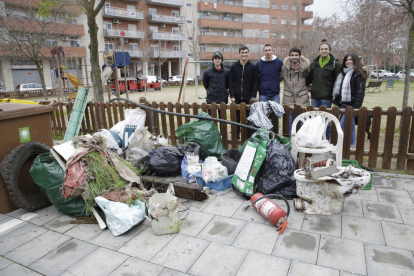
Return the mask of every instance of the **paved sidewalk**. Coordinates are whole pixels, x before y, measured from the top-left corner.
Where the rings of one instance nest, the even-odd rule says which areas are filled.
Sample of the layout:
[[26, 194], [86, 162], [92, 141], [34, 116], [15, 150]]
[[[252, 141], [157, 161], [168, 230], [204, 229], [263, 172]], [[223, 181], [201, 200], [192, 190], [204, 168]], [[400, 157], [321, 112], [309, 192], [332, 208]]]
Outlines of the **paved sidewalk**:
[[[193, 275], [246, 275], [299, 276], [303, 275], [332, 276], [370, 275], [375, 276], [388, 275], [414, 275], [414, 179], [381, 174], [374, 177], [372, 190], [363, 190], [347, 199], [344, 212], [340, 215], [330, 216], [310, 216], [292, 210], [287, 230], [282, 236], [252, 208], [244, 211], [247, 202], [233, 192], [220, 196], [212, 196], [204, 202], [193, 202], [178, 234], [159, 236], [153, 235], [150, 224], [145, 222], [119, 237], [114, 237], [109, 230], [101, 230], [98, 225], [79, 225], [69, 224], [71, 218], [58, 212], [53, 206], [31, 213], [20, 209], [7, 214], [0, 214], [0, 275], [12, 276], [25, 275], [86, 275], [90, 276], [117, 275], [170, 276]], [[281, 206], [285, 205], [274, 199]]]

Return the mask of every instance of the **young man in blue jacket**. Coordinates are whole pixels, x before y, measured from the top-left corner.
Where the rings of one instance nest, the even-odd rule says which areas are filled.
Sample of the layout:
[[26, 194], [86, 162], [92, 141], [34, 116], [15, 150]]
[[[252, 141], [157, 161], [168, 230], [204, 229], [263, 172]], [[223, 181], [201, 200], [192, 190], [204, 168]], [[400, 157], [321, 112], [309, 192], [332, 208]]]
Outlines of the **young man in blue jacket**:
[[258, 87], [259, 95], [259, 101], [274, 101], [280, 104], [280, 73], [283, 65], [283, 61], [279, 58], [273, 54], [273, 49], [270, 44], [266, 44], [263, 49], [264, 51], [264, 55], [256, 64], [259, 74], [259, 89]]

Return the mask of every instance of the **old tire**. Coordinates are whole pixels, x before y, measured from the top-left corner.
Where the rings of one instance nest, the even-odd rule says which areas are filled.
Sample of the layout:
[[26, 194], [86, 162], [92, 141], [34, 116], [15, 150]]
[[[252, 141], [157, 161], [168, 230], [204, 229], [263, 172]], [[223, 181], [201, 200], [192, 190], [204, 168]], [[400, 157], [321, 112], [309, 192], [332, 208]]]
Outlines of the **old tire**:
[[32, 165], [34, 158], [43, 153], [49, 152], [49, 147], [39, 142], [27, 142], [16, 147], [9, 152], [3, 159], [0, 164], [0, 171], [10, 196], [12, 202], [18, 207], [26, 210], [33, 211], [51, 204], [46, 196], [34, 182], [28, 173]]

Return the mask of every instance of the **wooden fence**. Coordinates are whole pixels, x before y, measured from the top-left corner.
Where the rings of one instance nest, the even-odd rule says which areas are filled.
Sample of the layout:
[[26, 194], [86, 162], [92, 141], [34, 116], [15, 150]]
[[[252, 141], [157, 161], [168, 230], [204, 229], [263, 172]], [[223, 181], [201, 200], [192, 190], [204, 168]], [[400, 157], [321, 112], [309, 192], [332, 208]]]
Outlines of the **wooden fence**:
[[[374, 168], [405, 170], [414, 174], [414, 114], [411, 107], [405, 107], [402, 111], [392, 107], [385, 110], [379, 107], [368, 110], [366, 106], [354, 111], [351, 106], [341, 111], [337, 106], [327, 110], [323, 105], [319, 110], [328, 112], [339, 118], [340, 114], [346, 114], [343, 147], [343, 157], [347, 159], [351, 158], [369, 167]], [[124, 120], [124, 110], [128, 108], [136, 108], [136, 106], [125, 102], [100, 103], [94, 102], [88, 102], [80, 134], [92, 134], [101, 129], [109, 129], [118, 122]], [[210, 109], [212, 118], [217, 118], [220, 110], [220, 118], [235, 121], [239, 109], [241, 123], [246, 123], [246, 112], [251, 107], [243, 103], [239, 105], [233, 104], [201, 104], [195, 103], [191, 104], [146, 102], [144, 97], [140, 102], [156, 109], [179, 113], [196, 115], [201, 111], [208, 112]], [[189, 122], [191, 118], [157, 113], [146, 110], [146, 125], [150, 131], [157, 135], [162, 134], [166, 137], [170, 137], [171, 144], [178, 144], [174, 129]], [[292, 111], [295, 117], [303, 112], [314, 110], [312, 106], [305, 108], [296, 105], [293, 110], [288, 106], [284, 106], [285, 112], [284, 116], [280, 119], [271, 113], [271, 119], [274, 126], [273, 132], [288, 137], [289, 135], [289, 115]], [[247, 138], [247, 129], [241, 128], [240, 140], [237, 136], [237, 126], [229, 125], [223, 123], [220, 127], [223, 145], [226, 149], [239, 147]], [[59, 103], [58, 108], [52, 117], [54, 136], [63, 137], [65, 132], [69, 114], [72, 108], [73, 103]], [[359, 115], [359, 126], [356, 130], [356, 151], [350, 151], [351, 139], [352, 115]], [[365, 142], [367, 135], [365, 131], [367, 115], [372, 115], [371, 139], [367, 147]], [[335, 127], [332, 127], [331, 142], [336, 143], [337, 135]]]
[[[41, 90], [35, 90], [31, 91], [20, 91], [4, 92], [0, 93], [0, 99], [9, 98], [18, 99], [23, 98], [42, 97], [43, 97], [43, 91]], [[57, 94], [56, 89], [51, 89], [53, 90], [47, 90], [48, 97], [49, 96], [56, 96]]]

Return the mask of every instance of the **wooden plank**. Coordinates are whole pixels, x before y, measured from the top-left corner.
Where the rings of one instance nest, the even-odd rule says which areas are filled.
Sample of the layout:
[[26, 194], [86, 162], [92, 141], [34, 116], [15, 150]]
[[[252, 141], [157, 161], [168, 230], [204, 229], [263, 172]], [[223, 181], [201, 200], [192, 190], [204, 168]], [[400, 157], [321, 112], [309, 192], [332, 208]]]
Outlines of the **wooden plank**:
[[63, 138], [64, 136], [63, 128], [62, 127], [60, 117], [60, 108], [59, 108], [54, 112], [55, 114], [56, 120], [58, 128], [58, 136]]
[[201, 108], [203, 112], [208, 113], [208, 107], [207, 103], [203, 102], [202, 104], [201, 102]]
[[[223, 145], [225, 149], [228, 149], [228, 135], [227, 124], [225, 123], [220, 123], [220, 130], [222, 137]], [[227, 106], [225, 103], [221, 103], [220, 106], [220, 119], [227, 120]]]
[[64, 137], [66, 130], [66, 125], [64, 112], [63, 108], [63, 104], [61, 104], [60, 106], [59, 104], [60, 118], [62, 126], [62, 134]]
[[348, 159], [350, 159], [351, 136], [352, 123], [353, 117], [353, 109], [351, 106], [347, 106], [345, 110], [345, 116], [344, 131], [343, 150], [343, 158]]
[[112, 128], [114, 124], [113, 125], [112, 113], [111, 106], [109, 102], [106, 102], [105, 104], [105, 108], [107, 116], [108, 124], [108, 129]]
[[[185, 102], [184, 105], [184, 114], [189, 114], [190, 116], [190, 107], [189, 103]], [[185, 123], [189, 123], [191, 119], [190, 117], [185, 117]]]
[[397, 170], [405, 170], [407, 154], [408, 147], [408, 143], [410, 131], [410, 123], [412, 108], [408, 106], [407, 106], [403, 108], [403, 113], [401, 117], [400, 126], [400, 136], [399, 140], [398, 153], [396, 167]]
[[[166, 114], [161, 114], [160, 117], [161, 115], [162, 132], [165, 138], [166, 137], [167, 139], [168, 135], [168, 132]], [[159, 109], [161, 110], [165, 110], [165, 104], [166, 103], [162, 102], [161, 101]]]
[[86, 134], [92, 133], [92, 130], [90, 122], [91, 118], [90, 119], [90, 114], [88, 104], [85, 108], [84, 119], [86, 123], [86, 131], [85, 135]]
[[99, 107], [101, 111], [102, 117], [101, 117], [103, 129], [108, 129], [107, 116], [106, 106], [104, 102], [100, 102]]
[[[182, 126], [183, 122], [183, 117], [179, 116], [176, 116], [177, 126], [177, 128], [181, 126]], [[181, 109], [181, 105], [178, 101], [175, 105], [175, 107], [176, 113], [182, 114], [180, 113], [182, 113]]]
[[395, 107], [391, 107], [389, 108], [388, 109], [388, 113], [386, 126], [386, 130], [384, 144], [383, 156], [382, 163], [382, 168], [385, 169], [390, 169], [391, 165], [392, 152], [394, 140], [394, 136], [396, 119], [396, 114], [397, 110]]
[[63, 138], [63, 135], [62, 137], [57, 123], [56, 116], [57, 111], [53, 111], [51, 114], [53, 127], [52, 129], [53, 133], [54, 136], [58, 136]]
[[[176, 142], [175, 129], [176, 129], [175, 126], [174, 116], [173, 115], [169, 115], [168, 114], [169, 118], [170, 133], [171, 143], [172, 145], [176, 145], [178, 143]], [[170, 112], [174, 112], [173, 108], [173, 104], [170, 102], [168, 102], [168, 111]]]
[[[160, 130], [159, 117], [159, 113], [157, 112], [153, 112], [155, 128], [155, 132], [156, 136], [160, 135]], [[155, 109], [158, 109], [158, 104], [154, 101], [153, 100], [151, 107]]]
[[292, 111], [289, 105], [283, 105], [285, 112], [282, 118], [282, 135], [285, 137], [290, 137], [289, 128], [290, 130], [289, 118], [290, 114]]
[[[377, 166], [377, 162], [379, 146], [380, 133], [381, 125], [381, 118], [382, 108], [380, 107], [375, 107], [373, 112], [370, 142], [370, 147], [368, 157], [368, 167], [372, 168], [376, 168]], [[366, 126], [363, 128], [366, 129]], [[361, 125], [358, 126], [361, 127]]]
[[[412, 116], [411, 125], [411, 129], [409, 142], [408, 149], [408, 153], [414, 153], [414, 116]], [[406, 169], [409, 174], [413, 174], [414, 172], [414, 160], [412, 160], [408, 159]]]
[[199, 113], [199, 107], [198, 103], [194, 102], [192, 105], [193, 113], [193, 115], [198, 115]]
[[[246, 114], [247, 112], [246, 105], [243, 101], [239, 106], [240, 112], [240, 123], [246, 125], [247, 125], [247, 118]], [[243, 144], [247, 139], [247, 129], [245, 128], [241, 128], [241, 144]]]
[[125, 106], [123, 102], [119, 102], [118, 105], [119, 113], [120, 117], [120, 121], [121, 121], [125, 120], [124, 113]]
[[[237, 127], [236, 125], [231, 125], [231, 145], [233, 149], [237, 148], [238, 146]], [[235, 103], [231, 103], [230, 106], [230, 120], [234, 122], [237, 122], [237, 107]]]
[[103, 128], [102, 115], [102, 111], [98, 102], [94, 102], [94, 104], [93, 106], [95, 111], [96, 121], [96, 131]]
[[[301, 114], [302, 114], [302, 107], [299, 105], [295, 105], [293, 111], [293, 120], [298, 116]], [[301, 127], [301, 124], [297, 124], [296, 127], [296, 132], [298, 132]], [[290, 127], [290, 122], [289, 123], [289, 129]], [[290, 121], [290, 118], [288, 118], [289, 120]]]
[[[152, 120], [151, 115], [154, 116], [154, 112], [149, 111], [151, 110], [146, 109], [144, 110], [146, 114], [146, 121], [145, 123], [148, 128], [148, 130], [152, 133], [156, 132], [155, 131], [155, 127], [154, 129], [152, 125]], [[149, 107], [150, 105], [148, 101], [145, 101], [144, 105]]]
[[[331, 126], [332, 126], [331, 129], [330, 143], [332, 144], [336, 144], [337, 142], [338, 137], [338, 133], [336, 127], [334, 127], [334, 123], [332, 123]], [[339, 122], [339, 117], [340, 111], [338, 106], [333, 106], [331, 110], [331, 114], [335, 116], [338, 120]]]
[[365, 107], [360, 107], [358, 111], [358, 124], [359, 122], [358, 128], [356, 131], [356, 138], [355, 136], [356, 141], [356, 145], [355, 160], [357, 160], [359, 164], [363, 164], [363, 158], [365, 142], [365, 129], [367, 118], [367, 108]]
[[[217, 113], [217, 108], [218, 110], [217, 104], [213, 102], [210, 106], [211, 106], [211, 114], [210, 114], [212, 118], [218, 118]], [[218, 123], [216, 122], [214, 122], [217, 127], [218, 125]]]
[[96, 113], [95, 115], [95, 113], [94, 106], [92, 102], [89, 102], [88, 105], [89, 110], [90, 114], [90, 116], [92, 123], [92, 128], [90, 133], [94, 133], [97, 132]]
[[118, 103], [114, 102], [112, 102], [112, 108], [114, 121], [114, 125], [115, 125], [119, 122], [118, 111]]

